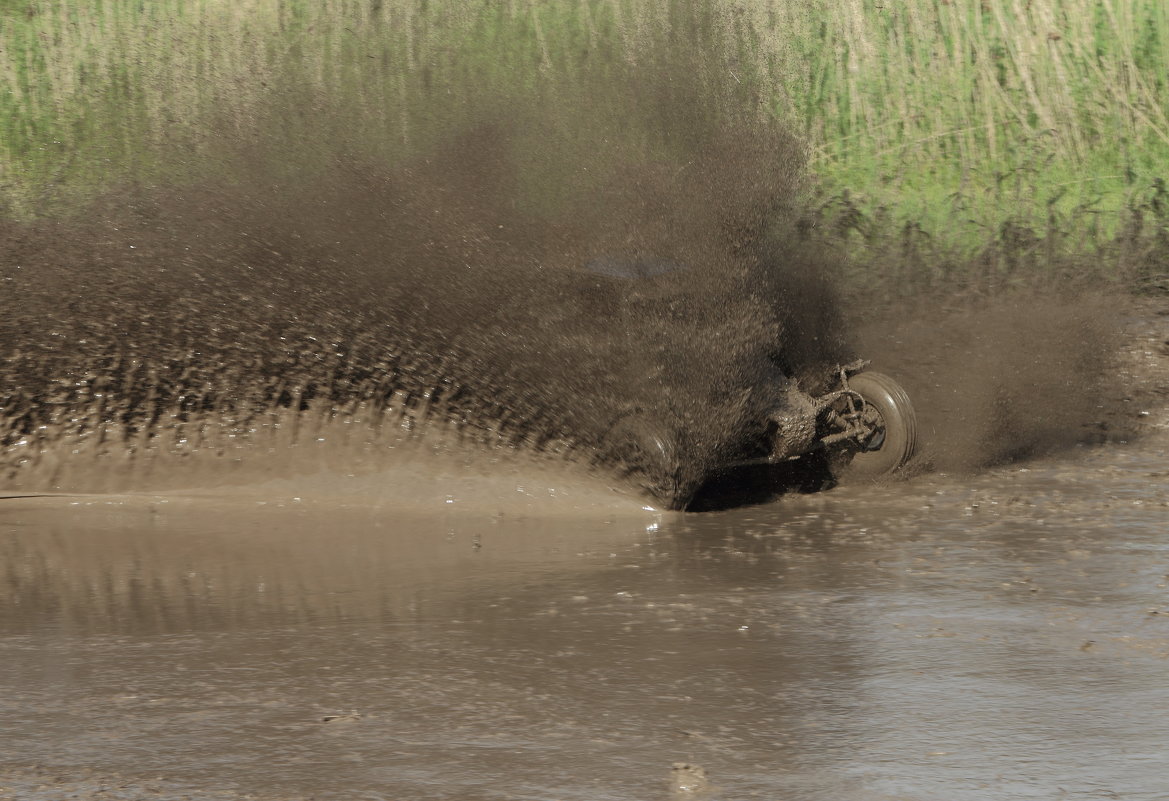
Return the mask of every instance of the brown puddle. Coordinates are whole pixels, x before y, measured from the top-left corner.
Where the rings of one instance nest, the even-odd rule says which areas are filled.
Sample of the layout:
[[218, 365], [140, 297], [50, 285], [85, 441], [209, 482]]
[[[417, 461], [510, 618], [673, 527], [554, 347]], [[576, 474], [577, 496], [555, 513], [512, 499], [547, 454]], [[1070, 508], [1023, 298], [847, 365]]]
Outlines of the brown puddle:
[[1114, 445], [960, 480], [937, 475], [880, 487], [850, 487], [722, 513], [656, 515], [625, 499], [566, 515], [554, 503], [513, 508], [394, 511], [386, 506], [301, 499], [271, 489], [213, 497], [145, 496], [1, 500], [0, 514], [0, 799], [100, 798], [673, 799], [1042, 799], [1162, 799], [1169, 732], [1169, 505], [1163, 435], [1136, 444]]

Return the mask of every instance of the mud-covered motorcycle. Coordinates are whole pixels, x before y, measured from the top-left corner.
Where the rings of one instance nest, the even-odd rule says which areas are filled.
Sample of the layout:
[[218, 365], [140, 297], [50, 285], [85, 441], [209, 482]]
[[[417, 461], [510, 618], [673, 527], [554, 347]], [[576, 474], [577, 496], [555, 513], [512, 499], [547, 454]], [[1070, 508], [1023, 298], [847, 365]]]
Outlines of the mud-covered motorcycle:
[[[700, 465], [684, 462], [686, 431], [637, 412], [622, 417], [611, 427], [597, 458], [654, 500], [656, 506], [674, 510], [687, 509], [703, 486], [712, 480], [746, 468], [765, 468], [812, 462], [832, 476], [853, 479], [871, 479], [897, 472], [913, 458], [917, 443], [917, 422], [914, 408], [905, 390], [889, 375], [869, 369], [869, 361], [861, 360], [831, 367], [816, 381], [808, 383], [817, 389], [808, 392], [778, 364], [762, 385], [752, 388], [752, 411], [744, 416], [731, 449]], [[587, 266], [589, 272], [622, 281], [645, 279], [680, 269], [666, 262], [632, 263], [598, 259]]]

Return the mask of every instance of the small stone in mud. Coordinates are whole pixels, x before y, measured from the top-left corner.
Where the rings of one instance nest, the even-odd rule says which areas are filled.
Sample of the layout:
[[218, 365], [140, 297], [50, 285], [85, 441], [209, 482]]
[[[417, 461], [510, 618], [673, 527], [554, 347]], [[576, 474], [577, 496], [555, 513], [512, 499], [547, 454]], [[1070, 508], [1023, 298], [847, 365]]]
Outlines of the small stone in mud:
[[670, 780], [671, 797], [676, 799], [687, 798], [709, 798], [709, 793], [715, 789], [708, 781], [705, 770], [700, 766], [684, 762], [674, 762], [671, 768]]
[[342, 714], [326, 715], [321, 718], [321, 721], [325, 723], [338, 722], [352, 722], [361, 720], [362, 715], [355, 710], [348, 713]]

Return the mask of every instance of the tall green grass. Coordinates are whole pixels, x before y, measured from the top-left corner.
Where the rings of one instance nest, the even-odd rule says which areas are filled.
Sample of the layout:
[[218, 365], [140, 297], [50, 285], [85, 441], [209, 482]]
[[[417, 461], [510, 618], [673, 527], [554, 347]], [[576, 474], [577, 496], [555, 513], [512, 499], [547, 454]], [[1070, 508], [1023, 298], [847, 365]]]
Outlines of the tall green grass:
[[998, 234], [1009, 224], [1043, 231], [1053, 223], [1087, 241], [1112, 235], [1126, 211], [1141, 204], [1169, 166], [1169, 6], [1160, 0], [911, 0], [899, 4], [845, 0], [795, 5], [772, 3], [757, 7], [750, 19], [753, 31], [775, 31], [777, 8], [786, 9], [778, 27], [792, 34], [758, 52], [783, 54], [788, 64], [771, 66], [778, 109], [801, 126], [815, 149], [811, 165], [823, 175], [830, 197], [850, 188], [848, 203], [864, 224], [880, 225], [882, 212], [903, 224], [910, 221], [932, 234], [959, 234], [976, 242]]
[[864, 246], [890, 233], [971, 251], [1027, 233], [1069, 253], [1101, 247], [1155, 205], [1169, 172], [1169, 5], [1162, 0], [789, 0], [506, 0], [88, 0], [71, 4], [46, 0], [0, 0], [0, 197], [19, 214], [114, 180], [180, 180], [205, 168], [199, 160], [216, 150], [215, 138], [244, 133], [257, 108], [288, 91], [319, 99], [322, 114], [347, 105], [361, 109], [361, 117], [338, 120], [338, 131], [391, 160], [451, 126], [463, 97], [467, 109], [500, 91], [535, 98], [580, 98], [584, 115], [606, 116], [604, 76], [654, 69], [646, 42], [718, 51], [702, 80], [750, 112], [776, 116], [806, 136], [820, 218]]

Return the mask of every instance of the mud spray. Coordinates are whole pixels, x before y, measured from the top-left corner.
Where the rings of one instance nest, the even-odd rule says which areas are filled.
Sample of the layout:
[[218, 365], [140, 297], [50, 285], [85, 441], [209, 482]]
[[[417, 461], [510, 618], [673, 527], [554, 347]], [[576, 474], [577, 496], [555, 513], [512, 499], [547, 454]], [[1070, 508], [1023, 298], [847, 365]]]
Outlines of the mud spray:
[[[795, 235], [805, 177], [802, 144], [750, 103], [708, 79], [718, 55], [662, 54], [593, 76], [576, 95], [507, 94], [473, 99], [435, 91], [431, 111], [442, 134], [388, 161], [344, 133], [362, 110], [279, 88], [251, 119], [210, 122], [194, 182], [112, 189], [80, 211], [0, 225], [0, 490], [114, 491], [242, 482], [324, 468], [373, 474], [424, 451], [518, 453], [597, 469], [597, 450], [614, 422], [636, 411], [687, 431], [681, 460], [699, 471], [731, 445], [746, 398], [777, 357], [799, 376], [862, 353], [903, 377], [925, 419], [931, 458], [946, 467], [970, 467], [1074, 441], [1094, 418], [1109, 344], [1107, 315], [1072, 300], [1019, 309], [990, 303], [958, 320], [909, 307], [875, 322], [861, 305], [839, 303], [838, 267], [815, 242]], [[642, 281], [613, 274], [631, 271], [648, 274]], [[169, 152], [164, 158], [191, 161], [190, 153]]]

